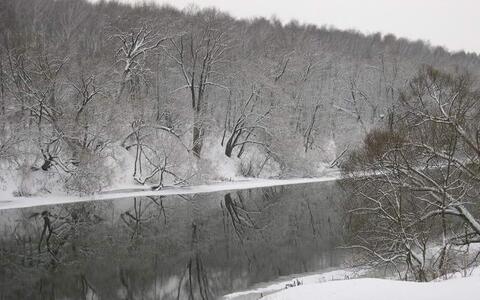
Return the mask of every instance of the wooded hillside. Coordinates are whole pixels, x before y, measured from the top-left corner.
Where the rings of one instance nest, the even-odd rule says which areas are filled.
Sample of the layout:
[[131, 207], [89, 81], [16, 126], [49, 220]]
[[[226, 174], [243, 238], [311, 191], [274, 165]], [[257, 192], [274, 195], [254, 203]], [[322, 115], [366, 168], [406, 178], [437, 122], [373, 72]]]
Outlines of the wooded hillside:
[[376, 126], [394, 120], [399, 93], [425, 64], [450, 73], [470, 73], [475, 77], [480, 71], [480, 60], [477, 54], [451, 53], [419, 41], [413, 42], [390, 35], [365, 35], [292, 22], [284, 25], [274, 19], [237, 20], [219, 11], [191, 8], [182, 12], [173, 8], [148, 5], [133, 7], [112, 2], [91, 3], [81, 0], [0, 0], [0, 153], [1, 167], [20, 179], [15, 182], [19, 194], [29, 194], [58, 185], [75, 192], [93, 192], [112, 185], [112, 180], [132, 179], [141, 184], [147, 183], [157, 185], [227, 179], [237, 176], [293, 176], [318, 175], [348, 147], [353, 147]]

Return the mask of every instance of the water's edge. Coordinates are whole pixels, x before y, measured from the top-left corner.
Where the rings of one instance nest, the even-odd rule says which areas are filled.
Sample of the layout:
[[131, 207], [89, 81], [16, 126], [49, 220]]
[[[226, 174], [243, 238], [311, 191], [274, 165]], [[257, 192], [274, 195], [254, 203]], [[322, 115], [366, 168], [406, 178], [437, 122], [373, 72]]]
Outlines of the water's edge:
[[94, 201], [118, 199], [133, 197], [162, 196], [177, 195], [200, 194], [215, 192], [240, 190], [280, 186], [296, 185], [301, 184], [326, 182], [340, 180], [340, 172], [336, 170], [329, 172], [324, 176], [312, 178], [273, 179], [257, 179], [249, 180], [224, 182], [192, 186], [185, 186], [165, 187], [160, 190], [153, 190], [143, 187], [140, 191], [124, 190], [126, 189], [111, 190], [95, 194], [83, 196], [59, 195], [47, 195], [27, 197], [15, 197], [12, 195], [8, 196], [2, 195], [0, 198], [0, 210], [60, 204]]

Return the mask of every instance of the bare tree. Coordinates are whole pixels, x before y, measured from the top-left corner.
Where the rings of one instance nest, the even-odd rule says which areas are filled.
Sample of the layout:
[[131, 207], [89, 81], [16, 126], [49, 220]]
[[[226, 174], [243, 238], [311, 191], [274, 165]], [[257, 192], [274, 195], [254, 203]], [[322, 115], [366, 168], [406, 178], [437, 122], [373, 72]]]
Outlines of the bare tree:
[[[239, 148], [237, 156], [240, 158], [244, 152], [245, 146], [249, 144], [258, 145], [265, 148], [268, 153], [268, 138], [270, 134], [266, 123], [273, 107], [271, 104], [264, 112], [260, 112], [258, 107], [260, 103], [259, 99], [261, 96], [258, 90], [252, 86], [252, 90], [247, 100], [243, 101], [239, 108], [233, 111], [238, 111], [238, 116], [233, 117], [229, 114], [226, 115], [231, 117], [225, 120], [225, 126], [221, 143], [222, 147], [225, 143], [225, 155], [230, 158], [235, 148]], [[235, 103], [240, 102], [241, 101], [234, 101]]]
[[[473, 87], [469, 76], [444, 74], [430, 67], [424, 67], [410, 83], [410, 87], [401, 96], [403, 111], [394, 129], [374, 131], [367, 135], [362, 149], [352, 154], [348, 163], [344, 165], [349, 182], [353, 184], [357, 201], [348, 210], [358, 216], [356, 243], [355, 248], [363, 249], [376, 264], [392, 264], [399, 272], [403, 269], [396, 264], [401, 261], [407, 265], [407, 274], [411, 269], [417, 280], [427, 280], [448, 272], [448, 261], [454, 247], [480, 242], [480, 225], [478, 215], [479, 203], [477, 199], [479, 184], [477, 143], [473, 142], [478, 134], [478, 105], [479, 93]], [[430, 258], [427, 253], [435, 244], [440, 244], [440, 250]]]
[[164, 48], [167, 55], [177, 64], [185, 83], [186, 84], [176, 90], [187, 89], [190, 95], [191, 105], [193, 112], [193, 130], [192, 134], [193, 138], [193, 152], [196, 157], [200, 157], [205, 133], [205, 120], [208, 104], [208, 90], [213, 87], [227, 88], [214, 80], [218, 77], [219, 71], [219, 64], [223, 63], [224, 54], [228, 47], [228, 40], [225, 33], [221, 29], [215, 28], [213, 22], [208, 22], [198, 31], [192, 31], [183, 34], [177, 39], [170, 38], [171, 49]]
[[121, 74], [121, 78], [118, 92], [116, 97], [118, 102], [123, 93], [127, 83], [134, 85], [135, 77], [142, 77], [148, 69], [146, 65], [146, 59], [148, 54], [159, 47], [162, 43], [168, 39], [167, 37], [162, 37], [155, 31], [146, 25], [142, 25], [140, 28], [131, 30], [130, 32], [123, 32], [121, 31], [112, 35], [112, 37], [120, 42], [120, 46], [116, 52], [116, 62], [121, 65], [122, 69]]
[[[135, 151], [135, 158], [133, 176], [134, 180], [142, 185], [148, 182], [155, 182], [154, 189], [161, 189], [164, 185], [166, 176], [171, 176], [176, 184], [185, 183], [185, 179], [176, 174], [174, 170], [176, 166], [170, 160], [177, 148], [171, 148], [172, 142], [185, 151], [186, 146], [182, 142], [180, 136], [175, 133], [173, 129], [161, 126], [150, 126], [142, 121], [135, 121], [131, 123], [132, 131], [122, 143], [123, 147], [128, 150], [134, 147]], [[171, 143], [164, 143], [170, 138]], [[156, 142], [160, 139], [160, 143]]]
[[[20, 105], [22, 112], [28, 112], [34, 121], [37, 132], [38, 146], [44, 158], [44, 165], [43, 169], [48, 169], [52, 162], [54, 155], [49, 153], [50, 145], [59, 141], [63, 141], [74, 150], [75, 146], [74, 143], [70, 137], [63, 134], [63, 129], [59, 122], [63, 113], [58, 102], [59, 82], [60, 73], [68, 59], [58, 59], [52, 58], [45, 54], [39, 56], [33, 59], [27, 58], [16, 51], [11, 50], [8, 57], [9, 63], [9, 72], [10, 80], [13, 84], [9, 86], [10, 92]], [[29, 128], [34, 124], [28, 123]]]

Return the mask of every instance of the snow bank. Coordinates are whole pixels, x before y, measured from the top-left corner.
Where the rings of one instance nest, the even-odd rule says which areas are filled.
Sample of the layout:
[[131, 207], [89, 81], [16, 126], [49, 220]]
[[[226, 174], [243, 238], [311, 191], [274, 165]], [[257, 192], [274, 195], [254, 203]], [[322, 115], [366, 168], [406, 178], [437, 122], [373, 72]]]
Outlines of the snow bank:
[[20, 208], [47, 205], [91, 201], [116, 199], [134, 197], [159, 196], [195, 194], [256, 188], [290, 185], [324, 182], [338, 180], [341, 175], [336, 171], [322, 177], [314, 178], [302, 178], [282, 180], [262, 179], [249, 179], [242, 181], [222, 182], [211, 184], [193, 186], [171, 187], [167, 187], [158, 191], [153, 191], [147, 188], [142, 190], [134, 189], [125, 189], [113, 190], [91, 195], [78, 197], [60, 194], [44, 196], [28, 197], [15, 197], [12, 195], [7, 195], [3, 194], [0, 199], [0, 209]]
[[475, 272], [471, 277], [453, 279], [435, 282], [421, 283], [368, 278], [334, 281], [292, 287], [276, 293], [265, 296], [259, 299], [270, 300], [287, 300], [300, 299], [307, 300], [311, 299], [320, 300], [404, 300], [441, 300], [464, 299], [479, 299], [480, 272]]
[[348, 269], [346, 270], [335, 270], [318, 274], [305, 275], [305, 274], [293, 276], [289, 276], [289, 279], [287, 280], [281, 278], [277, 281], [273, 283], [268, 283], [260, 284], [255, 288], [250, 289], [246, 291], [237, 292], [226, 295], [221, 299], [228, 300], [253, 299], [260, 299], [262, 296], [272, 294], [276, 292], [281, 291], [288, 287], [294, 287], [292, 286], [320, 283], [329, 281], [356, 278], [364, 274], [364, 271], [353, 269]]

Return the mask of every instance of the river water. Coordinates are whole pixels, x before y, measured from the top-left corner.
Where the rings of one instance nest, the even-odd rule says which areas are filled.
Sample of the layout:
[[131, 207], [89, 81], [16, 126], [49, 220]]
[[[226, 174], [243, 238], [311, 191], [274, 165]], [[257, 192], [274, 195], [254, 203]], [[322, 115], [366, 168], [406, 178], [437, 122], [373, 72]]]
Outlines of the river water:
[[344, 258], [336, 246], [341, 244], [344, 227], [340, 204], [345, 194], [336, 182], [323, 182], [306, 184], [189, 195], [142, 197], [6, 210], [0, 211], [0, 299], [216, 299], [227, 293], [248, 288], [256, 284], [291, 274], [319, 271], [341, 265]]

